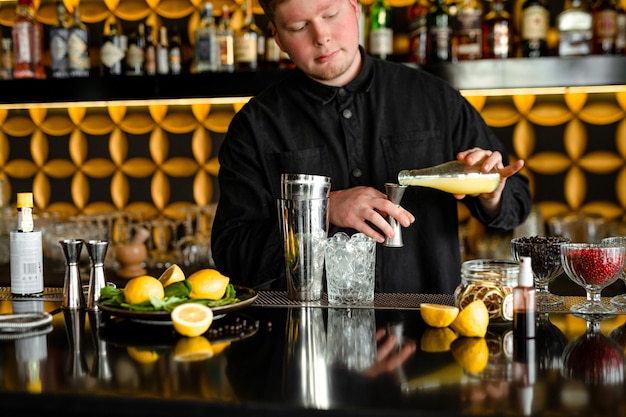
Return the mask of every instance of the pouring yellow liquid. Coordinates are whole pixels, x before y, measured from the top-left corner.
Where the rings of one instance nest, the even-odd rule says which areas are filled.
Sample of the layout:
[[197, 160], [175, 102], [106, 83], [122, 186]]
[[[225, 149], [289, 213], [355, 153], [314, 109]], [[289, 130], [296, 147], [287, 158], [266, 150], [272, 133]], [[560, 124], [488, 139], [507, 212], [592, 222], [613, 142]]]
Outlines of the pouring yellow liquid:
[[500, 182], [500, 175], [496, 170], [485, 173], [480, 171], [480, 163], [473, 166], [466, 165], [458, 161], [452, 161], [433, 167], [415, 170], [404, 170], [399, 172], [398, 179], [399, 184], [403, 186], [419, 186], [437, 189], [446, 192], [453, 194], [477, 194], [493, 192], [498, 186]]

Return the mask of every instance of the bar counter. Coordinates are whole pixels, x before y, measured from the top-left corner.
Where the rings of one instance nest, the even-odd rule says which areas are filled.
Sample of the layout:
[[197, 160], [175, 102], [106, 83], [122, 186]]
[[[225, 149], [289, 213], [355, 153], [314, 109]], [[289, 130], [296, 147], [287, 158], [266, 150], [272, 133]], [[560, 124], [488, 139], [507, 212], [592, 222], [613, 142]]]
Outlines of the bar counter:
[[[259, 291], [253, 304], [217, 316], [207, 334], [193, 340], [176, 335], [169, 323], [114, 317], [102, 313], [61, 309], [62, 288], [47, 287], [42, 300], [12, 298], [9, 287], [0, 288], [0, 313], [35, 310], [52, 313], [52, 324], [24, 333], [0, 332], [0, 408], [8, 415], [25, 412], [67, 416], [195, 416], [238, 415], [263, 416], [319, 415], [374, 416], [455, 416], [470, 415], [601, 416], [626, 415], [626, 399], [624, 383], [624, 348], [626, 344], [626, 315], [622, 313], [593, 324], [566, 312], [569, 304], [582, 300], [577, 296], [566, 297], [566, 305], [558, 311], [539, 314], [536, 339], [523, 342], [514, 338], [511, 324], [491, 325], [485, 340], [457, 337], [450, 346], [449, 333], [430, 328], [423, 323], [418, 308], [420, 302], [453, 303], [452, 295], [396, 294], [377, 294], [373, 308], [330, 308], [324, 300], [304, 306], [287, 299], [284, 293]], [[211, 356], [196, 361], [185, 353], [201, 353], [209, 340]], [[479, 364], [488, 355], [485, 367]]]

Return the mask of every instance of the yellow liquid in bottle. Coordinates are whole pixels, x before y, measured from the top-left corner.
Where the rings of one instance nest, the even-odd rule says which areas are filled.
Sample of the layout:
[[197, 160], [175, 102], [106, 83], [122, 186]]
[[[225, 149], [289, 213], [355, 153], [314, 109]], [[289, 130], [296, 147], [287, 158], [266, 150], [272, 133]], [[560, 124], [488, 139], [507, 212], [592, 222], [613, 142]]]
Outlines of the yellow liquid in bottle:
[[497, 187], [500, 181], [500, 175], [496, 173], [485, 174], [465, 175], [454, 177], [438, 177], [434, 176], [414, 177], [408, 177], [400, 179], [399, 184], [409, 186], [419, 186], [433, 188], [453, 194], [477, 194], [493, 192]]

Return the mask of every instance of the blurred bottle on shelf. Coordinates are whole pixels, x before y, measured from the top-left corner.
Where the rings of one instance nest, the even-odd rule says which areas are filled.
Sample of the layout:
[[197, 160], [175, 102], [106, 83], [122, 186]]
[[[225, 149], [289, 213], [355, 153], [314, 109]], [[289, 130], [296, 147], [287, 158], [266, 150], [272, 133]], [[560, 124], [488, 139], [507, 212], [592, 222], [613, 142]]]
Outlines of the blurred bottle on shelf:
[[617, 28], [615, 44], [615, 55], [624, 55], [626, 52], [626, 11], [619, 0], [616, 2], [617, 12]]
[[100, 50], [101, 64], [101, 74], [104, 76], [119, 76], [123, 74], [123, 63], [125, 56], [125, 54], [121, 36], [118, 32], [116, 23], [110, 23], [107, 30], [104, 34], [102, 40], [102, 45]]
[[159, 32], [159, 36], [158, 43], [156, 49], [156, 72], [161, 75], [169, 74], [170, 70], [169, 65], [169, 42], [167, 30], [167, 26], [161, 26]]
[[521, 35], [522, 57], [538, 57], [547, 55], [547, 36], [549, 25], [550, 14], [547, 5], [541, 0], [525, 0], [522, 6], [521, 31]]
[[273, 36], [273, 26], [271, 22], [268, 25], [265, 37], [265, 50], [264, 65], [264, 69], [274, 69], [279, 68], [281, 59], [281, 55], [282, 51], [276, 42]]
[[456, 13], [453, 37], [454, 37], [453, 44], [456, 51], [454, 54], [458, 60], [473, 60], [482, 58], [482, 33], [483, 7], [480, 0], [463, 0], [460, 4]]
[[604, 54], [613, 55], [616, 51], [615, 46], [617, 31], [617, 9], [615, 0], [596, 0], [592, 5], [591, 9], [593, 25], [592, 53], [600, 55]]
[[234, 33], [230, 21], [230, 12], [227, 5], [222, 6], [221, 16], [217, 31], [217, 39], [219, 54], [218, 70], [222, 72], [234, 72]]
[[156, 47], [155, 34], [154, 27], [150, 25], [146, 25], [145, 30], [145, 38], [144, 61], [144, 74], [151, 76], [156, 74]]
[[91, 64], [90, 65], [88, 30], [86, 26], [81, 20], [79, 7], [77, 3], [74, 7], [73, 23], [69, 28], [68, 44], [68, 68], [70, 77], [89, 77]]
[[68, 48], [69, 29], [66, 17], [66, 9], [62, 0], [56, 2], [57, 24], [50, 28], [49, 33], [50, 65], [52, 78], [65, 78], [69, 77], [69, 56]]
[[427, 63], [449, 62], [453, 62], [452, 49], [453, 17], [444, 0], [436, 0], [430, 10], [427, 16], [428, 33], [427, 44]]
[[375, 0], [371, 7], [370, 13], [370, 17], [368, 53], [373, 56], [384, 60], [391, 56], [393, 52], [393, 30], [391, 27], [391, 11], [389, 6], [385, 0]]
[[41, 24], [34, 17], [33, 5], [32, 0], [18, 0], [17, 5], [17, 15], [13, 22], [12, 31], [12, 37], [14, 48], [14, 78], [30, 78], [45, 79], [46, 75], [43, 60], [43, 29]]
[[177, 75], [181, 74], [182, 70], [182, 59], [181, 40], [181, 36], [177, 26], [174, 26], [170, 38], [168, 56], [170, 73], [173, 75]]
[[488, 59], [496, 58], [501, 59], [509, 58], [514, 56], [513, 47], [513, 26], [511, 17], [504, 5], [504, 0], [491, 0], [491, 8], [484, 17], [483, 22], [483, 32], [482, 36], [483, 46], [482, 50], [483, 58]]
[[8, 80], [9, 79], [13, 79], [14, 66], [13, 49], [12, 39], [8, 37], [4, 37], [1, 42], [0, 73], [0, 79]]
[[426, 49], [427, 51], [427, 38], [428, 30], [427, 17], [429, 9], [427, 1], [422, 0], [418, 0], [407, 8], [407, 15], [409, 35], [409, 50], [408, 61], [416, 63], [419, 65], [425, 64], [427, 60]]
[[128, 46], [125, 61], [125, 75], [138, 76], [144, 75], [144, 64], [145, 36], [144, 23], [139, 23], [136, 31], [131, 34], [128, 39]]
[[559, 39], [558, 52], [559, 56], [583, 56], [591, 54], [592, 30], [592, 17], [591, 13], [585, 6], [582, 0], [572, 0], [557, 16], [557, 27], [559, 35]]
[[243, 24], [239, 30], [235, 31], [234, 40], [234, 62], [236, 71], [254, 71], [258, 69], [258, 45], [259, 33], [258, 29], [255, 25], [250, 0], [244, 0], [241, 7], [244, 20]]
[[199, 73], [206, 72], [214, 72], [218, 70], [218, 60], [219, 58], [218, 51], [217, 28], [213, 14], [213, 6], [211, 2], [205, 3], [201, 12], [201, 18], [199, 27], [195, 30], [195, 72]]

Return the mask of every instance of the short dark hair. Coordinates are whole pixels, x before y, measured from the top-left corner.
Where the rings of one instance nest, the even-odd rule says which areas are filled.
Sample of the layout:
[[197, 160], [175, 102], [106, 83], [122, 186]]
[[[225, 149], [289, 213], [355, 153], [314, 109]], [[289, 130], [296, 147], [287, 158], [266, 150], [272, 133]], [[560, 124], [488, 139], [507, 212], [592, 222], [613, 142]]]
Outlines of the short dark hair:
[[274, 16], [274, 12], [277, 6], [285, 0], [258, 0], [259, 3], [262, 8], [263, 9], [266, 16], [272, 23], [275, 23]]

